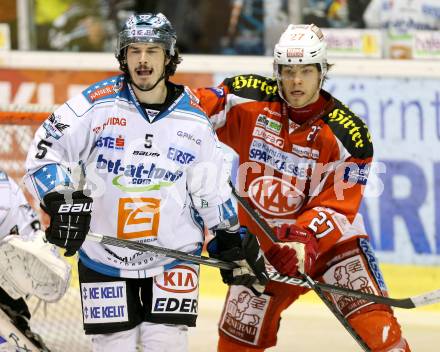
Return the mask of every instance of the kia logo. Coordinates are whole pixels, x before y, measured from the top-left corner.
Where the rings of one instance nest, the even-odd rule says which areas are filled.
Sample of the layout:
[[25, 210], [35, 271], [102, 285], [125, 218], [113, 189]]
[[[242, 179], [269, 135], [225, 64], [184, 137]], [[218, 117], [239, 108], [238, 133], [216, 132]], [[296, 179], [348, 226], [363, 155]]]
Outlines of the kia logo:
[[198, 276], [197, 272], [193, 268], [186, 266], [182, 265], [178, 265], [171, 270], [164, 272], [162, 276], [154, 277], [154, 281], [157, 286], [161, 289], [165, 291], [177, 293], [185, 293], [192, 292], [196, 290], [198, 285]]
[[271, 215], [280, 216], [292, 214], [298, 211], [301, 207], [305, 199], [304, 194], [290, 183], [277, 177], [267, 176], [263, 176], [258, 178], [257, 178], [250, 183], [248, 192], [249, 196], [255, 205], [262, 211]]

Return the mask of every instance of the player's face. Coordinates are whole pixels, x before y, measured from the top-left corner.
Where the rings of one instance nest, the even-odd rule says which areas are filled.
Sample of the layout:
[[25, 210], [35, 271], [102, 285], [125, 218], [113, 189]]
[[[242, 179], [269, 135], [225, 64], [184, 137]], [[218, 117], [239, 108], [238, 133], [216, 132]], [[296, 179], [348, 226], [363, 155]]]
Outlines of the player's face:
[[154, 85], [164, 72], [165, 66], [170, 60], [166, 57], [163, 47], [161, 45], [154, 43], [136, 43], [128, 45], [127, 54], [127, 62], [128, 68], [131, 78], [134, 82], [137, 85], [143, 89], [148, 89]]
[[315, 64], [307, 64], [305, 65], [282, 65], [280, 73], [283, 92], [284, 97], [293, 108], [300, 108], [306, 106], [318, 100], [319, 94], [320, 73]]

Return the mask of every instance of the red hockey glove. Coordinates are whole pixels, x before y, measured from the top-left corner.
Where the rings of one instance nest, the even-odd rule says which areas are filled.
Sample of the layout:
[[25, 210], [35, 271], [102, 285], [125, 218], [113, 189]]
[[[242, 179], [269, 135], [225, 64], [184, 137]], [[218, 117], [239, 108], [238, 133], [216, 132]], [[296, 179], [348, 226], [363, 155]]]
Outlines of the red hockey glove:
[[265, 256], [271, 265], [281, 274], [291, 276], [296, 276], [300, 273], [309, 273], [316, 259], [318, 247], [316, 238], [312, 233], [296, 225], [289, 225], [285, 224], [280, 227], [275, 227], [275, 233], [281, 242], [274, 244], [265, 254]]

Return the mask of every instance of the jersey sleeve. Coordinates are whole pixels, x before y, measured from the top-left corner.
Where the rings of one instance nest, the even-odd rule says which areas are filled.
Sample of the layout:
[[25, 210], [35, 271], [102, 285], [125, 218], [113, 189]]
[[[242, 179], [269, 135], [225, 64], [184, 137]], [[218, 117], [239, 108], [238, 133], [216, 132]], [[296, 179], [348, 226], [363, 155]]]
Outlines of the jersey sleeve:
[[228, 102], [227, 98], [228, 98], [229, 89], [227, 83], [229, 79], [225, 79], [221, 84], [216, 87], [199, 88], [194, 90], [195, 94], [199, 100], [199, 105], [203, 108], [210, 120], [215, 130], [222, 127], [226, 124], [226, 107]]
[[[329, 173], [322, 189], [318, 195], [310, 200], [305, 210], [297, 219], [297, 225], [301, 226], [313, 232], [318, 240], [320, 251], [326, 251], [345, 236], [347, 237], [351, 235], [351, 225], [358, 211], [363, 195], [363, 190], [367, 182], [368, 174], [370, 167], [370, 163], [366, 160], [361, 160], [350, 158], [345, 162], [337, 166], [336, 170]], [[357, 233], [352, 235], [363, 235]]]
[[213, 128], [209, 125], [206, 129], [202, 143], [203, 147], [200, 155], [197, 161], [188, 171], [188, 189], [192, 199], [194, 206], [202, 218], [206, 226], [210, 229], [220, 226], [228, 227], [238, 221], [236, 210], [231, 201], [231, 190], [228, 183], [230, 172], [226, 158], [222, 148]]
[[221, 84], [216, 87], [202, 88], [196, 89], [194, 93], [198, 96], [200, 106], [203, 108], [210, 120], [220, 140], [238, 152], [238, 145], [240, 129], [240, 121], [233, 108], [234, 104], [231, 92], [231, 88], [233, 80], [232, 78], [226, 78]]
[[[297, 218], [297, 225], [313, 232], [317, 239], [320, 252], [326, 251], [339, 241], [343, 241], [353, 236], [360, 237], [368, 237], [364, 229], [356, 229], [352, 224], [358, 212], [368, 178], [374, 151], [371, 135], [365, 122], [354, 114], [340, 102], [336, 100], [336, 106], [329, 115], [321, 119], [325, 122], [323, 129], [320, 131], [322, 142], [328, 152], [328, 156], [315, 166], [311, 179], [308, 200], [302, 212]], [[340, 121], [345, 121], [341, 125]]]
[[93, 140], [90, 133], [90, 120], [89, 116], [91, 108], [82, 95], [73, 98], [60, 107], [53, 113], [48, 118], [37, 130], [32, 143], [29, 149], [26, 161], [26, 171], [25, 182], [28, 189], [35, 198], [41, 200], [45, 194], [52, 191], [56, 186], [70, 184], [73, 182], [72, 174], [79, 170], [86, 160], [93, 146]]
[[312, 231], [317, 238], [320, 251], [325, 251], [332, 247], [336, 242], [345, 240], [352, 236], [363, 236], [367, 237], [367, 233], [358, 233], [365, 229], [355, 229], [352, 224], [359, 209], [370, 171], [373, 154], [373, 148], [370, 135], [366, 126], [361, 124], [359, 119], [356, 124], [363, 127], [357, 129], [361, 138], [355, 142], [350, 134], [343, 133], [344, 129], [335, 124], [331, 127], [334, 134], [333, 145], [328, 140], [327, 147], [333, 150], [332, 162], [325, 164], [316, 165], [311, 181], [310, 196], [304, 210], [297, 219], [297, 225]]
[[0, 187], [0, 193], [2, 197], [2, 204], [0, 212], [0, 239], [8, 235], [13, 234], [19, 235], [26, 239], [32, 236], [35, 231], [40, 228], [40, 223], [37, 215], [27, 201], [21, 189], [13, 179], [8, 178], [7, 182], [1, 182]]

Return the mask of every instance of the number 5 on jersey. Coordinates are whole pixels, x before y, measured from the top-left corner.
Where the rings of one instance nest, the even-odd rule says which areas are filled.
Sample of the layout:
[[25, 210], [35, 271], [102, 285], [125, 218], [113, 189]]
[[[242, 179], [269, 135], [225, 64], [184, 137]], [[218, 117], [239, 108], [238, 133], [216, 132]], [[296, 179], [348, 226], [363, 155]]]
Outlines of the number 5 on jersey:
[[160, 199], [152, 198], [142, 198], [123, 198], [119, 199], [117, 237], [123, 239], [128, 239], [157, 236], [160, 216]]
[[52, 143], [45, 140], [40, 140], [40, 141], [37, 145], [38, 152], [36, 153], [35, 157], [38, 159], [43, 159], [47, 153], [49, 147], [50, 148], [52, 145]]

